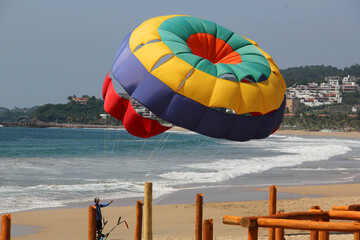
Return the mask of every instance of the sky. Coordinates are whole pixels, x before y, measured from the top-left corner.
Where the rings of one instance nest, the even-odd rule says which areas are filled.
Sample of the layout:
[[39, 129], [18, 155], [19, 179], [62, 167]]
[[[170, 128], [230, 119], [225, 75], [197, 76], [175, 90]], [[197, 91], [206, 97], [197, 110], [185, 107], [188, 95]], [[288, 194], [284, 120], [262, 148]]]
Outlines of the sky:
[[48, 104], [66, 103], [68, 96], [75, 95], [79, 96], [86, 95], [101, 97], [102, 86], [105, 75], [111, 69], [117, 49], [125, 36], [142, 22], [153, 17], [174, 14], [184, 14], [210, 20], [240, 35], [256, 41], [263, 50], [270, 54], [280, 69], [310, 65], [329, 65], [340, 68], [347, 67], [360, 62], [360, 0], [289, 0], [285, 1], [265, 0], [153, 0], [31, 0], [0, 0], [0, 107], [12, 108], [17, 107], [22, 108]]

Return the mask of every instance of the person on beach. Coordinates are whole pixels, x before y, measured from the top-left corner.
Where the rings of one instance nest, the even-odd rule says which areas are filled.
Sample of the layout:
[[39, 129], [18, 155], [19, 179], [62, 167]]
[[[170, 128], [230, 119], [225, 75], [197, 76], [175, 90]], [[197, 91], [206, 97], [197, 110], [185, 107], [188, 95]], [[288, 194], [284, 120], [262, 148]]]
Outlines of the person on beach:
[[102, 223], [102, 217], [101, 208], [109, 205], [113, 202], [112, 200], [109, 202], [104, 204], [100, 204], [100, 199], [96, 197], [94, 200], [94, 202], [93, 206], [97, 207], [96, 208], [96, 215], [97, 229], [98, 239], [103, 236], [102, 231], [103, 228]]

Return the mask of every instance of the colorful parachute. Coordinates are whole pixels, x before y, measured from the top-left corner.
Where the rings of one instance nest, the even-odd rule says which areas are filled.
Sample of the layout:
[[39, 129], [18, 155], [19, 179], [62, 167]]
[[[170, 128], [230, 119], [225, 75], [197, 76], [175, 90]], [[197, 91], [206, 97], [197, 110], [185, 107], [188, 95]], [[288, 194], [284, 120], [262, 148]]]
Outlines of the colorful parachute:
[[114, 117], [122, 121], [128, 132], [136, 136], [147, 138], [163, 132], [169, 129], [154, 119], [145, 118], [136, 112], [129, 100], [120, 97], [116, 92], [112, 84], [112, 79], [116, 80], [132, 98], [144, 106], [159, 118], [178, 126], [212, 137], [240, 141], [246, 141], [252, 139], [265, 138], [278, 129], [284, 115], [286, 86], [277, 66], [271, 57], [257, 46], [256, 42], [240, 36], [227, 29], [209, 21], [189, 16], [177, 15], [155, 17], [141, 24], [124, 39], [117, 52], [115, 61], [112, 67], [111, 74], [106, 77], [103, 88], [104, 105], [105, 111]]

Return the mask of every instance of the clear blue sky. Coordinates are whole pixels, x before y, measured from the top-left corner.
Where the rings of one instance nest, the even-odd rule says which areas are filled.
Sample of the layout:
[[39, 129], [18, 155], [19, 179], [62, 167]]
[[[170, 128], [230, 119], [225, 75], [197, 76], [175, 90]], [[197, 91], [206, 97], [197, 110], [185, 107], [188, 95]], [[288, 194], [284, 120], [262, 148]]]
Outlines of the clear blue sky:
[[312, 0], [284, 1], [256, 0], [252, 1], [232, 0], [139, 0], [60, 0], [0, 0], [0, 107], [28, 107], [50, 103], [65, 103], [67, 97], [74, 94], [81, 96], [85, 94], [100, 97], [103, 80], [114, 60], [116, 50], [124, 37], [139, 24], [145, 20], [156, 16], [174, 14], [186, 14], [206, 19], [217, 23], [233, 31], [238, 34], [257, 41], [260, 47], [270, 54], [281, 69], [307, 65], [330, 65], [341, 68], [360, 62], [360, 0]]

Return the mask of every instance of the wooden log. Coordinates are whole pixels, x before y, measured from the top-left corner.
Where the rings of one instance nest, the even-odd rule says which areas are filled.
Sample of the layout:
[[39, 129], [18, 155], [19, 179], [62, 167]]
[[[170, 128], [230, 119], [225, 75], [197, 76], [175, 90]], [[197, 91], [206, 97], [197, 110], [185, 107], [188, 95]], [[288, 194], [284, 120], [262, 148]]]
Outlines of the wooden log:
[[257, 225], [257, 218], [254, 218], [252, 219], [248, 217], [244, 217], [230, 216], [227, 215], [223, 216], [223, 224], [234, 225], [239, 225], [246, 228], [256, 227]]
[[135, 240], [141, 240], [142, 225], [143, 209], [142, 210], [143, 205], [142, 201], [139, 201], [139, 199], [136, 203], [136, 215], [135, 232]]
[[11, 234], [11, 214], [6, 214], [1, 217], [1, 232], [0, 239], [3, 240], [10, 240]]
[[319, 209], [310, 209], [309, 212], [313, 213], [320, 212], [325, 212]]
[[144, 196], [144, 240], [152, 240], [152, 184], [151, 182], [147, 182], [145, 183]]
[[325, 219], [329, 218], [329, 216], [327, 212], [320, 212], [316, 211], [318, 212], [295, 212], [279, 214], [267, 217], [268, 218], [284, 219], [303, 220], [314, 220]]
[[258, 227], [250, 227], [248, 230], [248, 240], [257, 240], [258, 238]]
[[332, 210], [349, 211], [347, 210], [349, 210], [349, 206], [332, 206]]
[[354, 205], [344, 206], [334, 206], [333, 205], [332, 210], [345, 211], [360, 211], [360, 204], [352, 204]]
[[256, 220], [259, 218], [265, 218], [284, 219], [305, 220], [311, 220], [328, 219], [329, 217], [328, 212], [317, 211], [315, 212], [295, 212], [278, 214], [270, 216], [261, 216], [243, 217], [231, 216], [227, 215], [223, 216], [223, 222], [224, 224], [235, 225], [239, 225], [243, 227], [254, 227], [257, 225]]
[[196, 214], [195, 231], [195, 240], [202, 240], [202, 231], [203, 213], [203, 195], [202, 193], [198, 193], [196, 196]]
[[206, 219], [205, 221], [204, 219], [203, 226], [203, 240], [213, 240], [213, 219]]
[[355, 205], [350, 205], [348, 208], [349, 211], [360, 211], [360, 204], [353, 204]]
[[88, 240], [95, 240], [96, 238], [97, 225], [96, 220], [96, 207], [90, 205], [88, 209]]
[[347, 232], [354, 232], [360, 230], [360, 224], [358, 223], [331, 222], [317, 222], [297, 220], [287, 219], [279, 219], [263, 218], [259, 218], [257, 221], [258, 227], [263, 227], [272, 228], [281, 227], [287, 229], [313, 230], [324, 231]]
[[330, 219], [345, 220], [360, 220], [360, 211], [345, 211], [335, 210], [331, 210], [328, 212], [329, 214]]
[[[269, 216], [275, 215], [276, 213], [276, 209], [277, 193], [277, 189], [275, 185], [272, 185], [271, 187], [270, 185], [270, 189], [269, 194], [270, 192], [269, 199]], [[269, 230], [269, 240], [275, 240], [275, 229], [271, 228]]]

